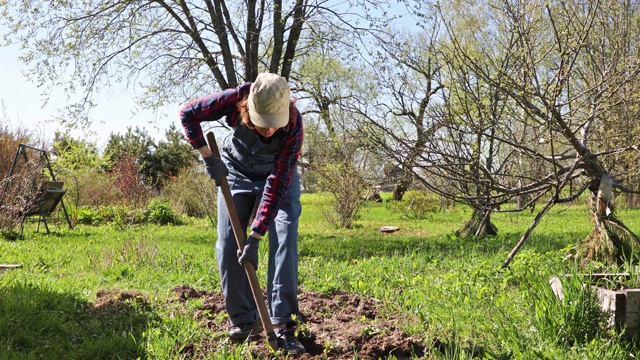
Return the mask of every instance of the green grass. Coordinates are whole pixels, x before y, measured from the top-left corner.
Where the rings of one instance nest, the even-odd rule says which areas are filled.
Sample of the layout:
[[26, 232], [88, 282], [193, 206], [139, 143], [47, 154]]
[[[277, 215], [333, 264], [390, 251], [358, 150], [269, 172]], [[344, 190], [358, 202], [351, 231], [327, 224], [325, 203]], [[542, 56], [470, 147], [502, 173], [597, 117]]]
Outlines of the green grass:
[[[323, 220], [320, 209], [327, 202], [321, 195], [307, 194], [303, 196], [303, 213], [300, 225], [300, 283], [304, 290], [328, 293], [337, 289], [380, 300], [387, 314], [399, 314], [402, 329], [427, 341], [437, 340], [448, 345], [443, 353], [433, 352], [431, 358], [459, 359], [470, 358], [473, 352], [487, 358], [514, 359], [630, 359], [639, 349], [631, 342], [627, 342], [602, 327], [596, 312], [592, 311], [593, 295], [571, 281], [565, 284], [571, 302], [557, 303], [547, 281], [551, 276], [578, 271], [563, 250], [587, 236], [591, 229], [586, 208], [580, 205], [556, 207], [541, 223], [506, 270], [499, 271], [501, 265], [535, 215], [525, 213], [497, 213], [492, 218], [499, 230], [499, 236], [480, 241], [455, 237], [454, 233], [472, 214], [464, 207], [431, 214], [426, 219], [413, 220], [391, 211], [388, 203], [374, 203], [364, 211], [353, 229], [334, 229]], [[197, 301], [186, 302], [186, 310], [172, 300], [172, 289], [185, 283], [199, 290], [219, 290], [219, 281], [214, 252], [216, 232], [207, 221], [192, 220], [184, 226], [139, 226], [122, 230], [115, 226], [92, 227], [80, 226], [70, 231], [58, 225], [50, 236], [25, 228], [25, 239], [14, 241], [0, 240], [0, 263], [22, 264], [22, 268], [0, 273], [0, 359], [175, 359], [184, 344], [197, 343], [203, 339], [224, 338], [224, 334], [211, 334], [194, 320], [193, 314], [202, 305]], [[134, 291], [140, 294], [113, 307], [94, 308], [97, 291]], [[219, 346], [206, 357], [211, 359], [244, 358], [241, 347], [230, 347], [222, 339]], [[635, 233], [640, 233], [640, 211], [626, 210], [617, 214]], [[401, 230], [390, 234], [380, 233], [379, 228], [386, 225], [397, 225]], [[635, 277], [634, 268], [626, 269], [597, 269], [610, 272], [627, 271]], [[258, 276], [263, 281], [265, 267], [259, 267]]]

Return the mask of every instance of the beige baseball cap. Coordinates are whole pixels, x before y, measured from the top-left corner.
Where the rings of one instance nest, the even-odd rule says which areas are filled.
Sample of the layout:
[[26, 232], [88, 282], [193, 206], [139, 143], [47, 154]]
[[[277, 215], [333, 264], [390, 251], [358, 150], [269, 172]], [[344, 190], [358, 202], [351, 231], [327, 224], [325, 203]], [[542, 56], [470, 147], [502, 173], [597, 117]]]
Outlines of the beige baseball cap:
[[248, 107], [249, 113], [252, 123], [256, 126], [266, 128], [278, 128], [286, 126], [289, 120], [290, 88], [285, 78], [273, 73], [261, 73], [251, 85], [248, 97]]

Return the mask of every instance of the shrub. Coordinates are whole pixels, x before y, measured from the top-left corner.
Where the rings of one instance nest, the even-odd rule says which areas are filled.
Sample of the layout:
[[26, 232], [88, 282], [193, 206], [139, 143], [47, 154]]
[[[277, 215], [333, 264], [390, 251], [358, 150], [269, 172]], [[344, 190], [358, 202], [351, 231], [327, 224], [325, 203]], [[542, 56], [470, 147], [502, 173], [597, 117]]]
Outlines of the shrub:
[[437, 212], [439, 208], [439, 200], [437, 195], [418, 190], [410, 190], [405, 193], [402, 201], [397, 201], [391, 204], [391, 209], [392, 211], [403, 214], [409, 218], [420, 219], [425, 219], [429, 213]]
[[144, 216], [144, 222], [159, 225], [165, 225], [169, 224], [178, 225], [183, 224], [178, 214], [176, 214], [169, 204], [162, 201], [154, 200], [145, 208], [143, 212]]
[[217, 210], [217, 189], [211, 179], [203, 173], [198, 171], [196, 167], [191, 167], [180, 172], [177, 176], [166, 182], [161, 194], [161, 198], [168, 202], [178, 212], [182, 214], [201, 218], [208, 217], [215, 223]]
[[[65, 182], [65, 186], [68, 190], [68, 194], [64, 197], [70, 196], [69, 202], [77, 204], [79, 207], [86, 206], [96, 208], [105, 205], [115, 204], [122, 195], [120, 191], [112, 185], [110, 176], [105, 172], [98, 168], [84, 168], [75, 170], [73, 180], [67, 178], [67, 173], [61, 180]], [[76, 189], [71, 187], [77, 186]], [[73, 199], [74, 196], [78, 198]]]
[[78, 218], [77, 222], [81, 224], [98, 226], [111, 223], [118, 224], [131, 224], [135, 223], [135, 211], [130, 210], [124, 206], [108, 206], [103, 205], [95, 207], [82, 206], [78, 208]]
[[123, 205], [112, 205], [110, 206], [99, 206], [99, 216], [103, 219], [105, 223], [116, 224], [121, 226], [124, 225], [130, 225], [140, 223], [137, 219], [136, 213], [140, 212]]
[[84, 207], [78, 207], [77, 212], [77, 221], [79, 224], [90, 225], [97, 225], [101, 223], [103, 219], [95, 208], [83, 206]]
[[143, 176], [139, 173], [135, 158], [130, 156], [122, 156], [113, 164], [110, 176], [113, 186], [121, 192], [122, 196], [119, 203], [137, 208], [141, 208], [152, 196], [152, 187], [145, 185]]
[[[4, 112], [4, 104], [0, 102], [2, 109], [0, 116], [0, 173], [2, 177], [0, 181], [0, 231], [5, 238], [13, 238], [18, 233], [14, 230], [20, 225], [22, 218], [21, 213], [33, 199], [34, 186], [41, 183], [44, 179], [44, 170], [46, 163], [41, 152], [19, 146], [23, 144], [40, 149], [46, 149], [46, 145], [30, 131], [20, 126], [14, 128]], [[19, 149], [23, 150], [20, 156], [16, 156]]]
[[364, 179], [362, 175], [355, 166], [348, 161], [340, 163], [327, 163], [320, 167], [317, 171], [319, 175], [319, 181], [318, 185], [321, 191], [328, 193], [331, 198], [331, 209], [322, 209], [322, 214], [329, 223], [339, 228], [351, 228], [354, 222], [359, 219], [359, 212], [364, 206], [366, 201], [365, 196], [369, 186]]
[[146, 224], [165, 225], [171, 224], [180, 226], [183, 222], [179, 215], [173, 209], [168, 203], [158, 200], [154, 200], [142, 210], [138, 209], [131, 209], [123, 205], [90, 207], [84, 206], [78, 208], [78, 223], [88, 225], [97, 226], [107, 224], [115, 224], [122, 227], [124, 225]]

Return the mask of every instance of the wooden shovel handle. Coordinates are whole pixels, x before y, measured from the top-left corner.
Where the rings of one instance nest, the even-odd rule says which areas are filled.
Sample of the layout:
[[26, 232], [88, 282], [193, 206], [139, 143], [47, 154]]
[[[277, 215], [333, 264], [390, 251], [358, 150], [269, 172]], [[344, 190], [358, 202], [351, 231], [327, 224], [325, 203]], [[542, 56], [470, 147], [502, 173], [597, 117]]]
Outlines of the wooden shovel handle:
[[[264, 329], [266, 333], [269, 346], [274, 350], [278, 350], [277, 338], [262, 294], [262, 290], [259, 284], [253, 264], [250, 262], [244, 262], [244, 268], [247, 275], [255, 302], [257, 306], [260, 318]], [[223, 195], [235, 237], [238, 249], [243, 249], [246, 241], [246, 234], [240, 223], [227, 179], [223, 177], [220, 182], [219, 187]], [[208, 146], [215, 157], [220, 158], [220, 155], [215, 138], [212, 132], [208, 132], [206, 135]]]

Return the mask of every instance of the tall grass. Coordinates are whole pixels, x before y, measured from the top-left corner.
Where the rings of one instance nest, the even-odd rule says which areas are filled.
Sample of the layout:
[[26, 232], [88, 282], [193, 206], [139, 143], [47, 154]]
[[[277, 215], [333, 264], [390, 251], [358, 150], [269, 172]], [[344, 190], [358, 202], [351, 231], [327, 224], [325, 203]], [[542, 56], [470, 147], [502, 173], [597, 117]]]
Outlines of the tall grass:
[[[615, 359], [630, 358], [639, 349], [602, 325], [592, 293], [576, 280], [565, 280], [566, 302], [558, 301], [549, 286], [549, 277], [581, 272], [565, 251], [591, 231], [586, 208], [580, 205], [559, 207], [546, 217], [506, 270], [499, 267], [533, 217], [528, 214], [497, 214], [492, 218], [499, 230], [499, 236], [480, 241], [457, 237], [453, 233], [471, 216], [471, 210], [460, 207], [443, 212], [431, 213], [423, 219], [412, 219], [390, 210], [387, 202], [368, 205], [352, 229], [336, 229], [325, 222], [320, 213], [327, 199], [318, 194], [304, 194], [300, 231], [300, 281], [302, 290], [330, 293], [337, 289], [377, 299], [384, 305], [383, 314], [401, 320], [397, 325], [408, 333], [423, 339], [426, 344], [437, 344], [427, 356], [434, 359], [496, 358], [507, 359], [549, 358]], [[242, 346], [229, 345], [224, 333], [212, 333], [197, 322], [195, 314], [201, 311], [202, 303], [196, 299], [179, 305], [171, 289], [184, 284], [203, 290], [218, 291], [219, 279], [214, 254], [215, 230], [209, 221], [191, 219], [183, 226], [96, 227], [80, 225], [73, 230], [56, 226], [50, 236], [26, 227], [24, 240], [0, 242], [0, 262], [21, 264], [22, 268], [0, 273], [0, 358], [12, 359], [49, 358], [87, 359], [135, 358], [178, 359], [185, 344], [217, 339], [217, 347], [206, 352], [208, 359], [243, 359]], [[115, 308], [95, 307], [100, 295], [112, 292], [132, 292], [136, 295], [114, 303]], [[618, 215], [634, 231], [639, 232], [638, 211], [626, 210]], [[387, 235], [378, 230], [387, 224], [401, 228], [396, 232]], [[597, 269], [610, 272], [629, 271], [636, 278], [634, 267], [619, 269]], [[226, 313], [209, 315], [224, 322]], [[257, 275], [263, 282], [266, 277], [262, 266]]]

